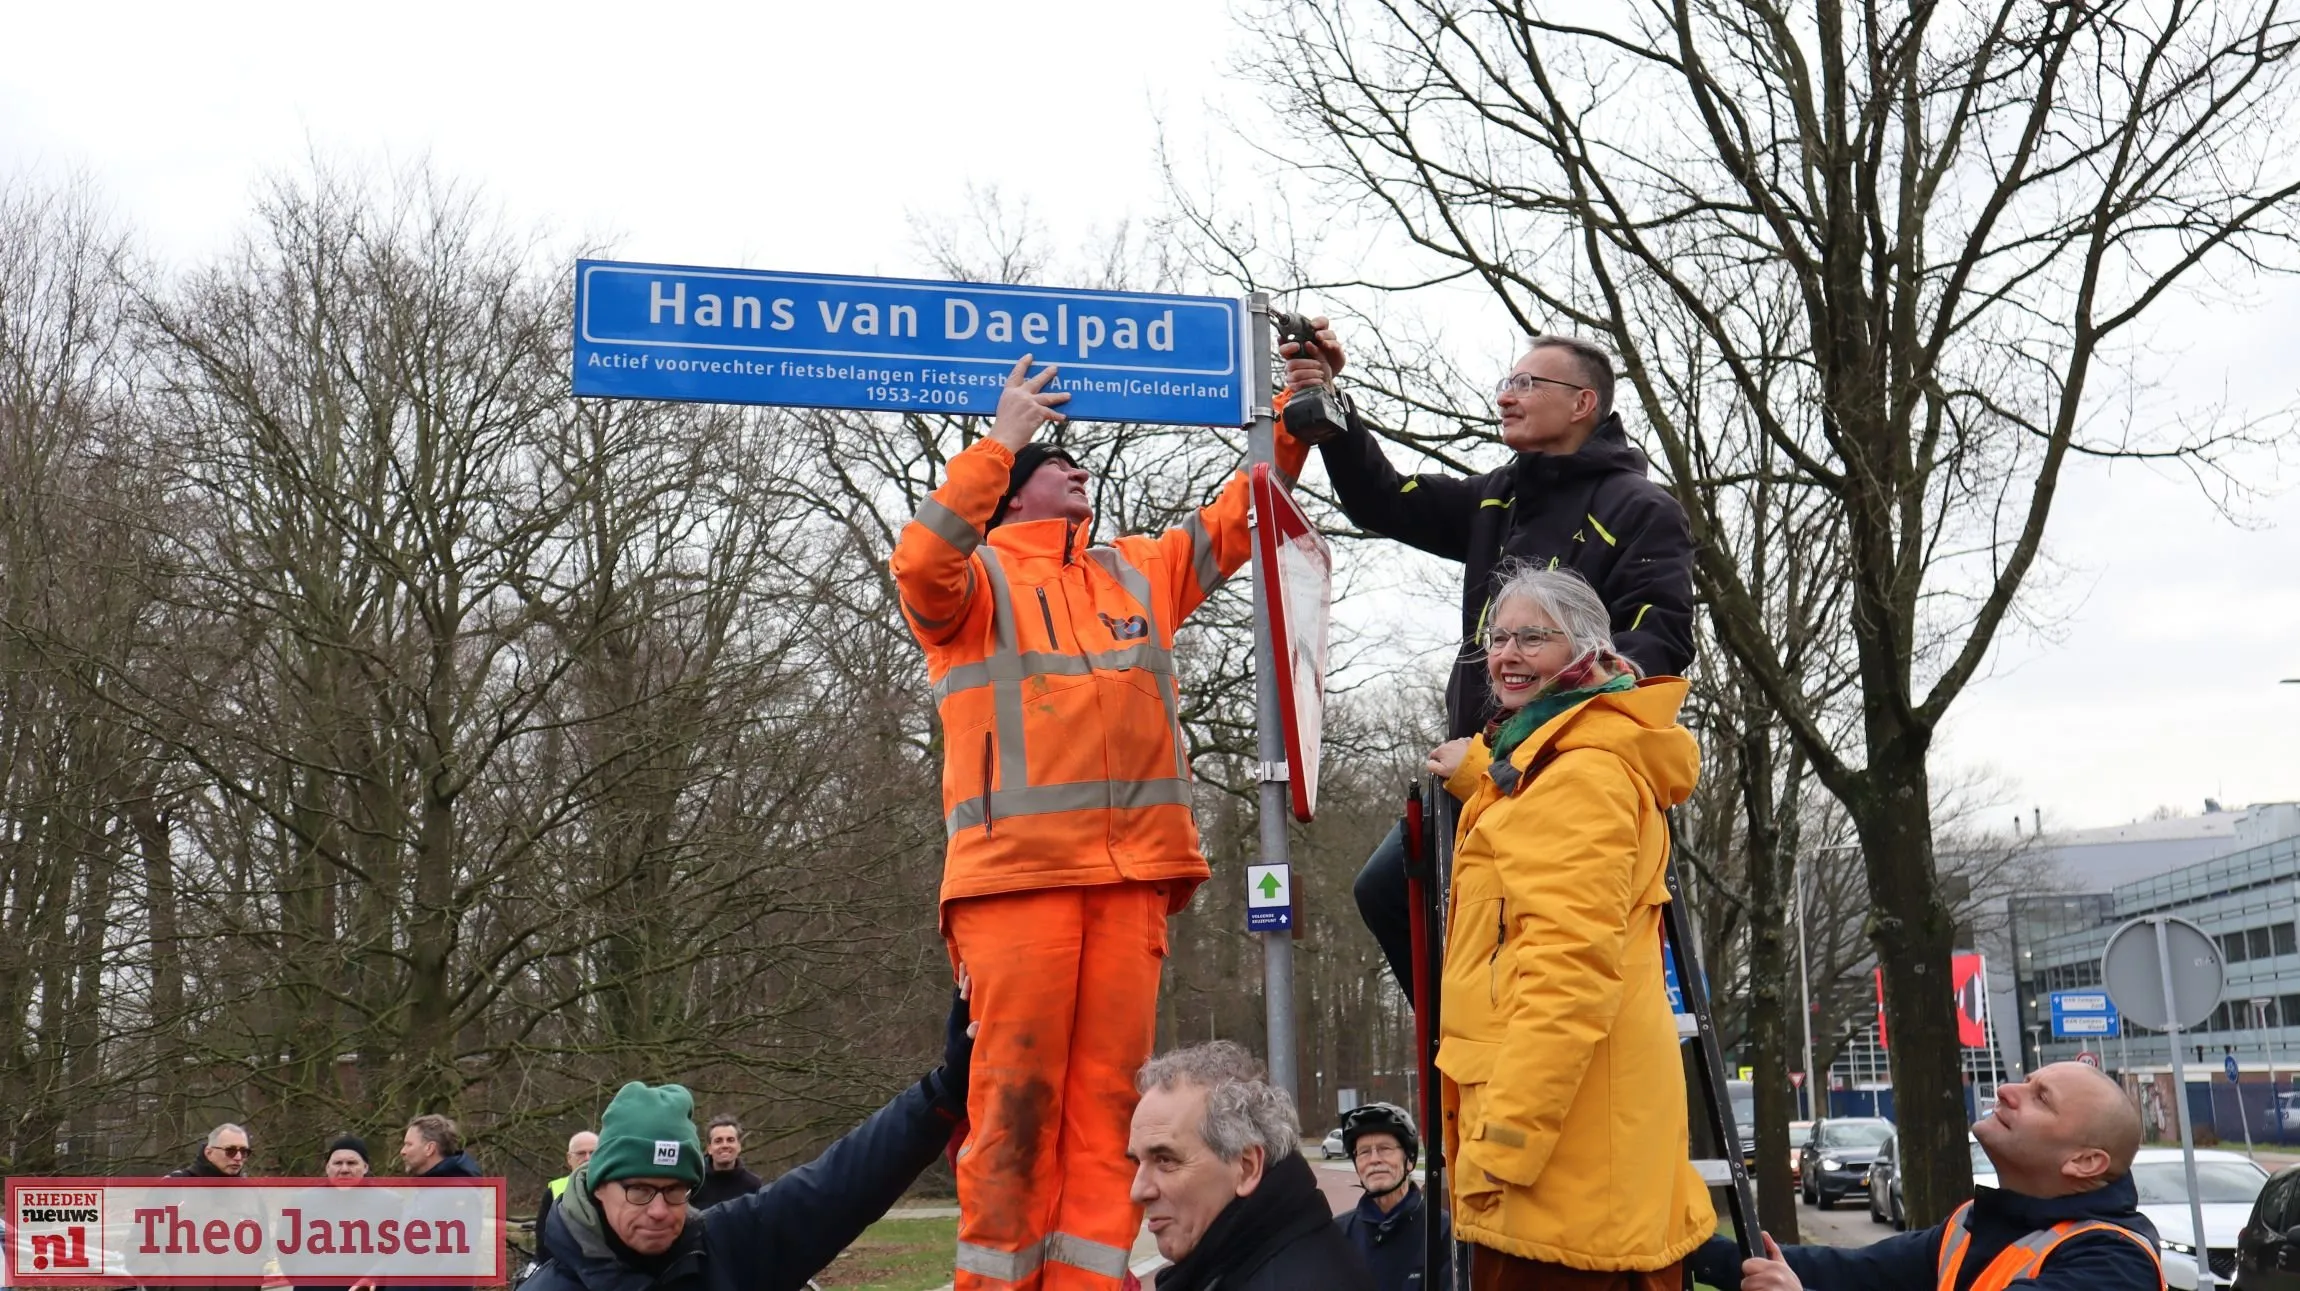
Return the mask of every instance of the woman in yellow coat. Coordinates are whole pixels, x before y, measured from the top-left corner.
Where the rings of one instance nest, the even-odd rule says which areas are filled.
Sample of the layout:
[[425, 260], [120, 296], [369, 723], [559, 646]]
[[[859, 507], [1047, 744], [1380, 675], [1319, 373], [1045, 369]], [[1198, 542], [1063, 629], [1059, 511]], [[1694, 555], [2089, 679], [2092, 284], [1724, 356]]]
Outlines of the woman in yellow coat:
[[1440, 1051], [1455, 1235], [1472, 1245], [1471, 1287], [1678, 1291], [1683, 1258], [1715, 1230], [1715, 1212], [1688, 1158], [1687, 1102], [1675, 1024], [1665, 995], [1660, 930], [1669, 842], [1663, 812], [1686, 798], [1698, 775], [1698, 746], [1675, 719], [1688, 688], [1681, 678], [1640, 679], [1613, 649], [1605, 608], [1587, 584], [1569, 570], [1525, 569], [1512, 576], [1495, 599], [1489, 621], [1487, 670], [1501, 710], [1482, 736], [1439, 746], [1429, 762], [1461, 803], [1442, 986]]

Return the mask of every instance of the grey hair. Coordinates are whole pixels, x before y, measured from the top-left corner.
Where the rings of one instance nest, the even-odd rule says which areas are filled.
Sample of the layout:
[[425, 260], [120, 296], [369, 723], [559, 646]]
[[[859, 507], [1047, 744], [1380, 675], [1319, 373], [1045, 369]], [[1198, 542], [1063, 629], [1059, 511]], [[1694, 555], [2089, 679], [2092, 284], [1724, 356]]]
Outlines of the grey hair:
[[1527, 565], [1505, 571], [1503, 583], [1491, 602], [1496, 616], [1503, 604], [1515, 600], [1529, 601], [1567, 634], [1574, 658], [1595, 650], [1615, 652], [1608, 611], [1596, 592], [1580, 574], [1570, 569]]
[[1584, 383], [1597, 396], [1597, 414], [1600, 419], [1612, 411], [1615, 385], [1612, 356], [1607, 350], [1593, 342], [1572, 335], [1542, 334], [1529, 338], [1528, 353], [1549, 349], [1564, 350], [1572, 357]]
[[1193, 1086], [1207, 1091], [1206, 1108], [1199, 1132], [1206, 1145], [1225, 1163], [1235, 1163], [1249, 1146], [1261, 1145], [1268, 1165], [1299, 1152], [1300, 1125], [1297, 1112], [1289, 1096], [1268, 1082], [1262, 1064], [1235, 1042], [1216, 1040], [1151, 1058], [1137, 1073], [1136, 1086], [1139, 1093]]
[[227, 1133], [235, 1132], [252, 1142], [252, 1135], [242, 1126], [235, 1123], [223, 1123], [209, 1131], [204, 1142], [204, 1148], [217, 1148], [220, 1138]]

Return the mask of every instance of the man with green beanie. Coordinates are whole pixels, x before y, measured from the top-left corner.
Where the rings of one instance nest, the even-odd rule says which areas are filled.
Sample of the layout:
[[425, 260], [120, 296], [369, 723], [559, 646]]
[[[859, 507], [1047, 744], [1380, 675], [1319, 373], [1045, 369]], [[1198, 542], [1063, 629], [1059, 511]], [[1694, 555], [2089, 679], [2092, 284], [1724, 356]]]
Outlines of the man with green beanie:
[[542, 1262], [521, 1291], [796, 1291], [885, 1213], [947, 1146], [964, 1113], [973, 1039], [963, 995], [950, 1016], [943, 1064], [805, 1166], [790, 1172], [765, 1189], [702, 1211], [687, 1204], [707, 1168], [689, 1091], [680, 1085], [625, 1084], [604, 1111], [594, 1155], [577, 1169], [537, 1235]]

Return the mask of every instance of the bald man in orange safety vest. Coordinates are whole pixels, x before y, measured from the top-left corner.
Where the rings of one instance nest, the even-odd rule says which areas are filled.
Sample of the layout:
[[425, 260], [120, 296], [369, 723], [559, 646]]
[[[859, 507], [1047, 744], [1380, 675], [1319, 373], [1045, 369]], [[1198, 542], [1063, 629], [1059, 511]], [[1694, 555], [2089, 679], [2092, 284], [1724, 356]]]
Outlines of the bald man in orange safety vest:
[[1944, 1224], [1853, 1249], [1806, 1246], [1778, 1247], [1766, 1234], [1763, 1257], [1742, 1261], [1730, 1239], [1713, 1239], [1689, 1261], [1697, 1281], [1727, 1291], [1837, 1291], [2164, 1291], [2157, 1230], [2139, 1209], [2132, 1165], [2141, 1142], [2140, 1117], [2120, 1085], [2096, 1069], [2070, 1062], [2043, 1066], [2025, 1081], [1999, 1086], [1996, 1111], [1973, 1126], [1972, 1134], [1997, 1171], [1999, 1187], [1980, 1187]]
[[[902, 532], [891, 562], [906, 619], [924, 648], [945, 745], [942, 804], [947, 840], [940, 923], [953, 958], [971, 973], [977, 1035], [968, 1106], [970, 1132], [958, 1160], [957, 1288], [1118, 1288], [1140, 1223], [1125, 1152], [1137, 1068], [1150, 1056], [1167, 921], [1209, 873], [1199, 848], [1172, 648], [1176, 627], [1249, 558], [1248, 485], [1241, 472], [1213, 502], [1163, 534], [1093, 541], [1087, 472], [1061, 448], [1031, 442], [1069, 395], [1046, 390], [1055, 368], [1029, 375], [1029, 355], [1008, 375], [989, 434], [950, 460], [947, 477]], [[1282, 437], [1280, 469], [1290, 480], [1307, 451]]]

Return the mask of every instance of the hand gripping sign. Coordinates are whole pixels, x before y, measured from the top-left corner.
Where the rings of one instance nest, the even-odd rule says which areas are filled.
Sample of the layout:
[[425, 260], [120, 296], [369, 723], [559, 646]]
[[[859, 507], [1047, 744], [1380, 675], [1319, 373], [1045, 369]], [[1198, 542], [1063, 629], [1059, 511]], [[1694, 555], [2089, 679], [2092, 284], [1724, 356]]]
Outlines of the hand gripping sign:
[[1311, 821], [1315, 810], [1322, 735], [1322, 717], [1332, 565], [1329, 547], [1297, 504], [1278, 483], [1269, 464], [1257, 464], [1251, 475], [1251, 501], [1259, 538], [1257, 575], [1272, 592], [1266, 599], [1271, 617], [1272, 647], [1288, 759], [1292, 812], [1299, 821]]
[[13, 1178], [5, 1190], [5, 1283], [11, 1287], [118, 1285], [258, 1285], [263, 1283], [485, 1285], [504, 1282], [504, 1182], [499, 1179], [421, 1179], [338, 1181], [304, 1179], [112, 1178]]

